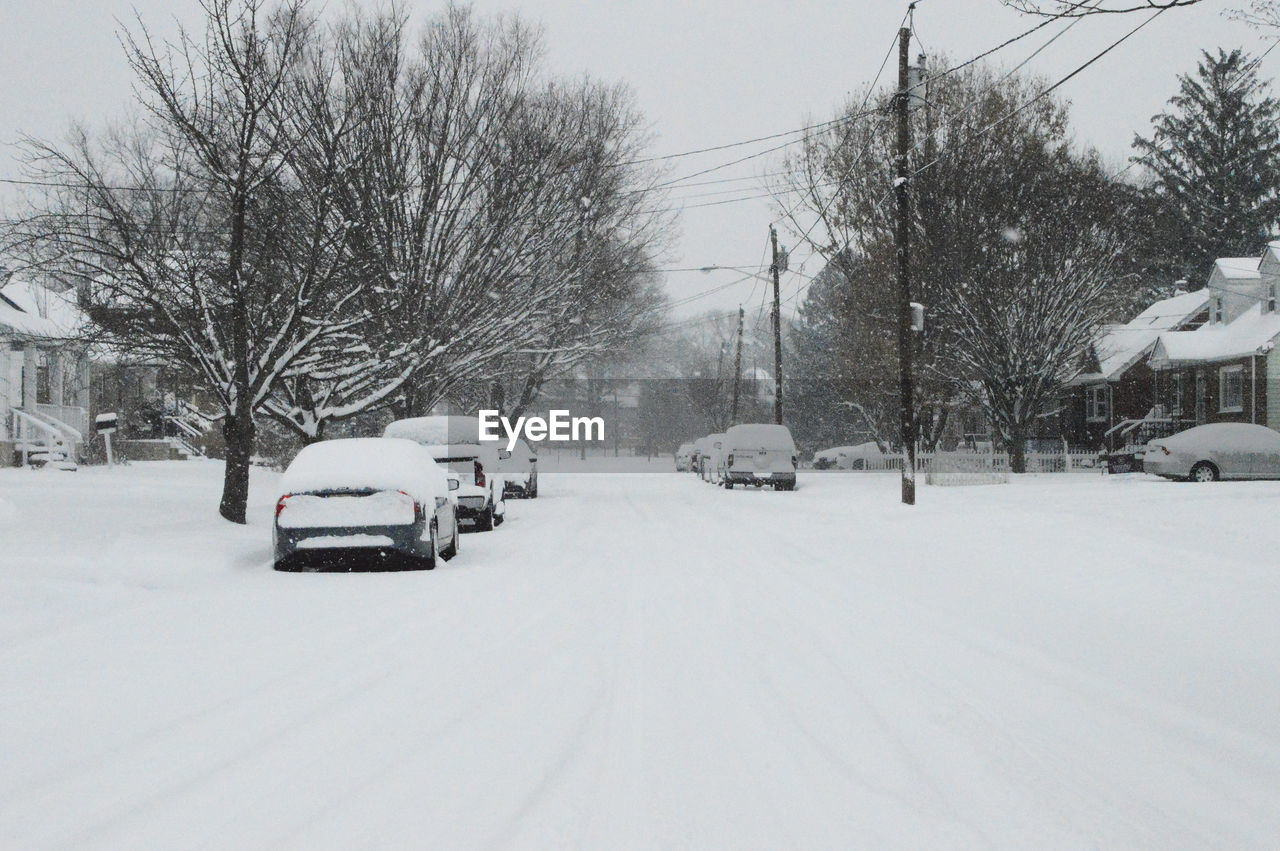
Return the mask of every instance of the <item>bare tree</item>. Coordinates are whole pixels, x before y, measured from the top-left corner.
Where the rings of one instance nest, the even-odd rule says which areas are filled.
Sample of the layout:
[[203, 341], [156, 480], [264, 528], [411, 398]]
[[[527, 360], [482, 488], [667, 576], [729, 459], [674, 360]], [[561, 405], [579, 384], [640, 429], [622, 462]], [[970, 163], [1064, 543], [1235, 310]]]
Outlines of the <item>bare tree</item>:
[[[1030, 423], [1051, 412], [1064, 375], [1078, 365], [1077, 344], [1118, 311], [1113, 274], [1119, 265], [1124, 204], [1131, 195], [1107, 176], [1095, 156], [1072, 150], [1066, 105], [1039, 96], [1041, 81], [974, 66], [930, 83], [927, 107], [915, 114], [917, 146], [913, 153], [913, 298], [926, 306], [926, 326], [915, 342], [917, 440], [932, 446], [943, 436], [952, 408], [967, 396], [983, 408], [1016, 458], [1022, 457]], [[848, 429], [877, 431], [884, 412], [897, 409], [895, 314], [888, 270], [893, 269], [892, 159], [881, 108], [868, 113], [853, 103], [842, 119], [811, 139], [791, 161], [779, 194], [794, 226], [838, 271], [851, 291], [834, 296], [819, 286], [802, 309], [797, 341], [825, 353], [829, 379], [844, 395], [818, 394], [818, 405], [846, 407]], [[883, 108], [885, 101], [869, 94], [863, 101]], [[1029, 305], [1050, 315], [1023, 315]], [[1001, 338], [978, 345], [984, 332]]]
[[[183, 29], [174, 44], [158, 45], [141, 22], [121, 36], [146, 118], [133, 132], [116, 132], [96, 146], [81, 132], [63, 147], [30, 141], [31, 162], [44, 182], [57, 185], [25, 226], [50, 270], [80, 284], [106, 335], [121, 347], [173, 359], [198, 373], [220, 405], [227, 464], [219, 513], [233, 522], [245, 523], [249, 465], [255, 442], [255, 414], [281, 375], [312, 355], [316, 345], [347, 326], [346, 310], [360, 286], [342, 286], [339, 273], [346, 230], [334, 210], [332, 190], [339, 181], [336, 136], [322, 143], [301, 171], [300, 105], [327, 83], [326, 60], [315, 52], [314, 24], [302, 0], [290, 0], [267, 12], [261, 0], [206, 0], [207, 31], [199, 38]], [[340, 120], [331, 130], [339, 137], [349, 126]]]
[[1051, 18], [1075, 18], [1093, 15], [1124, 14], [1138, 12], [1157, 12], [1161, 10], [1196, 5], [1203, 0], [1000, 0], [1003, 4], [1024, 13]]

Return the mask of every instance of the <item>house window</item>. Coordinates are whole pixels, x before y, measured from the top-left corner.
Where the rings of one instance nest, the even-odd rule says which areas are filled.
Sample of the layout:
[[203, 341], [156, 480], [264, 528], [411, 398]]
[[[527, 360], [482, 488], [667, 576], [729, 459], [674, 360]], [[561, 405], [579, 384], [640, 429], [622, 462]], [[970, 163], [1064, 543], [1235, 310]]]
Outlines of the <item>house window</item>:
[[1176, 373], [1171, 376], [1170, 392], [1170, 405], [1169, 416], [1174, 418], [1182, 416], [1183, 385], [1183, 377], [1181, 373]]
[[1215, 295], [1212, 300], [1211, 315], [1211, 323], [1222, 323], [1224, 318], [1223, 305], [1223, 298], [1219, 295]]
[[1091, 422], [1106, 422], [1109, 418], [1109, 389], [1107, 385], [1100, 385], [1087, 388], [1086, 393], [1086, 419]]
[[1276, 312], [1277, 304], [1277, 285], [1273, 283], [1268, 286], [1266, 308], [1267, 312], [1274, 313]]
[[1243, 369], [1241, 365], [1220, 368], [1219, 373], [1219, 412], [1241, 412], [1243, 408]]

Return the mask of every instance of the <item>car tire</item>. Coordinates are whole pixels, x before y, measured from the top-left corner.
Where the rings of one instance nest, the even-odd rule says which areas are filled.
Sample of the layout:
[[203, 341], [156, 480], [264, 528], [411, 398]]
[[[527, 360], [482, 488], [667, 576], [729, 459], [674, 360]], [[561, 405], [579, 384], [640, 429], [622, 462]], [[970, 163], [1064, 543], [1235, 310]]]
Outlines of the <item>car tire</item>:
[[475, 528], [478, 531], [492, 531], [494, 528], [494, 516], [492, 507], [490, 507], [476, 517]]
[[733, 482], [726, 478], [723, 483], [724, 488], [727, 490], [733, 490]]
[[455, 520], [453, 537], [449, 547], [440, 551], [440, 557], [448, 562], [458, 555], [458, 544], [460, 536], [457, 525]]
[[1206, 461], [1202, 461], [1195, 464], [1192, 468], [1188, 477], [1190, 481], [1197, 482], [1211, 482], [1218, 481], [1220, 475], [1216, 466]]
[[430, 528], [430, 551], [423, 561], [423, 569], [428, 570], [434, 570], [441, 555], [439, 548], [436, 525], [433, 522]]

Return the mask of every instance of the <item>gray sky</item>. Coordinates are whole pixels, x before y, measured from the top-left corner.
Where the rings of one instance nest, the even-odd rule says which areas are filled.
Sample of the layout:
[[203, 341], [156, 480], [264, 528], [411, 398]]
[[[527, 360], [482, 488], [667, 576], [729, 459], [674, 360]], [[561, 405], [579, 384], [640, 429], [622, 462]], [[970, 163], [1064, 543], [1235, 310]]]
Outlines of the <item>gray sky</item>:
[[[480, 13], [516, 12], [544, 25], [548, 64], [553, 71], [629, 82], [652, 126], [654, 155], [672, 153], [776, 133], [830, 118], [849, 93], [872, 81], [907, 6], [895, 0], [766, 2], [762, 0], [647, 0], [643, 2], [573, 3], [562, 0], [475, 0]], [[199, 27], [199, 7], [193, 0], [0, 0], [0, 32], [7, 34], [0, 60], [0, 142], [9, 144], [22, 132], [58, 139], [73, 119], [99, 126], [121, 113], [130, 96], [130, 81], [116, 37], [116, 20], [131, 20], [134, 8], [160, 35], [172, 33], [174, 18]], [[1271, 39], [1223, 16], [1234, 0], [1207, 0], [1196, 7], [1171, 10], [1059, 90], [1073, 102], [1077, 138], [1123, 164], [1134, 132], [1143, 131], [1176, 88], [1176, 74], [1193, 68], [1200, 48], [1243, 46], [1256, 54], [1270, 46]], [[679, 219], [681, 237], [666, 267], [755, 266], [761, 262], [774, 209], [767, 199], [684, 210]], [[966, 59], [1029, 27], [1032, 21], [1003, 7], [999, 0], [920, 0], [915, 27], [925, 50]], [[1082, 22], [1030, 63], [1028, 69], [1056, 79], [1073, 69], [1142, 20], [1136, 15], [1098, 17]], [[679, 313], [736, 307], [740, 299], [758, 307], [763, 291], [753, 279], [679, 308]], [[685, 297], [741, 277], [729, 272], [672, 272], [667, 279], [673, 298]], [[715, 166], [779, 144], [775, 141], [672, 161], [674, 178]], [[762, 193], [758, 179], [672, 191], [673, 200], [686, 206], [738, 196], [688, 196], [741, 186], [743, 196]], [[754, 177], [778, 163], [778, 152], [697, 178]], [[1007, 67], [1018, 63], [1056, 31], [1056, 25], [993, 56]], [[7, 147], [0, 156], [0, 176], [16, 176], [20, 168]], [[792, 307], [803, 278], [784, 279], [783, 296]], [[812, 275], [820, 266], [797, 250], [792, 266]], [[1280, 49], [1262, 63], [1262, 76], [1272, 78], [1280, 65]], [[439, 6], [420, 2], [414, 12], [423, 16]], [[897, 71], [892, 60], [881, 83]]]

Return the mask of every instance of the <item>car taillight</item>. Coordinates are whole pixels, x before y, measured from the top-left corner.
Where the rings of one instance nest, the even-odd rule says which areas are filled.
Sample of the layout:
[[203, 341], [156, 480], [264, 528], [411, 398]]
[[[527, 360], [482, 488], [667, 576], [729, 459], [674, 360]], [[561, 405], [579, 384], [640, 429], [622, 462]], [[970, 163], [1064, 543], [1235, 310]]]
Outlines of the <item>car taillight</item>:
[[401, 490], [397, 492], [407, 498], [413, 505], [415, 519], [422, 516], [422, 511], [420, 503], [411, 495], [404, 491]]
[[276, 505], [275, 514], [276, 519], [278, 520], [281, 513], [286, 506], [286, 502], [290, 497], [292, 495], [285, 495], [280, 497]]
[[1167, 447], [1163, 445], [1159, 445], [1158, 447], [1165, 456], [1171, 455], [1170, 451]]
[[475, 462], [475, 485], [481, 487], [485, 487], [486, 481], [482, 464], [479, 462]]

